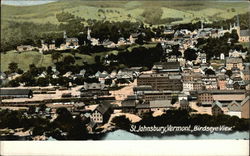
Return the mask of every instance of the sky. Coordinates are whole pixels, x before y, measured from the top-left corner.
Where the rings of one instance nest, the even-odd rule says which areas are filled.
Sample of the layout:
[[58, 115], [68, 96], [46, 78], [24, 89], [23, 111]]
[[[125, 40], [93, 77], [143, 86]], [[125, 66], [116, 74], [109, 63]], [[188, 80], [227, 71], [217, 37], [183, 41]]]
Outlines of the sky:
[[1, 4], [13, 5], [22, 6], [37, 5], [44, 4], [56, 1], [58, 0], [1, 0]]

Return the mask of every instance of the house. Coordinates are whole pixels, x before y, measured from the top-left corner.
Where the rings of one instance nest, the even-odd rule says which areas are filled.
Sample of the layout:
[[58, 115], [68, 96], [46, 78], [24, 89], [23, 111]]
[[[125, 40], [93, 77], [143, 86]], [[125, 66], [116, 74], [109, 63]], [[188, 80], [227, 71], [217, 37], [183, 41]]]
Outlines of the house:
[[239, 41], [240, 42], [250, 42], [250, 31], [248, 30], [240, 30]]
[[127, 113], [135, 114], [136, 112], [136, 107], [139, 103], [139, 98], [135, 95], [130, 95], [128, 96], [127, 97], [127, 98], [121, 102], [122, 110], [122, 112]]
[[143, 74], [138, 77], [137, 81], [137, 85], [148, 85], [152, 86], [153, 89], [162, 91], [163, 90], [181, 91], [182, 91], [183, 88], [181, 75], [172, 75], [164, 73], [154, 73], [150, 74]]
[[79, 44], [78, 46], [78, 41], [80, 41], [76, 38], [66, 38], [66, 47], [69, 48], [74, 48], [74, 49], [78, 48]]
[[229, 57], [243, 57], [241, 58], [245, 59], [247, 55], [247, 51], [243, 53], [243, 52], [235, 50], [230, 50], [229, 53]]
[[98, 124], [102, 124], [106, 123], [109, 119], [112, 113], [113, 113], [113, 109], [111, 104], [105, 103], [101, 103], [103, 104], [98, 105], [91, 114], [90, 119], [91, 117], [91, 120]]
[[135, 42], [138, 38], [138, 36], [142, 33], [132, 33], [129, 38], [130, 43], [135, 43]]
[[200, 55], [200, 59], [202, 64], [206, 64], [207, 63], [206, 58], [206, 53], [201, 53]]
[[242, 58], [231, 57], [227, 57], [226, 60], [226, 68], [227, 70], [231, 70], [233, 68], [238, 68], [239, 70], [243, 70], [243, 62]]
[[187, 100], [183, 99], [181, 100], [180, 101], [180, 109], [183, 110], [190, 110], [191, 108], [189, 106], [189, 102]]
[[98, 96], [109, 95], [109, 91], [105, 84], [99, 83], [84, 83], [84, 86], [80, 89], [81, 93], [82, 98], [83, 97], [90, 96]]
[[31, 98], [33, 97], [33, 93], [32, 90], [28, 89], [7, 89], [1, 88], [0, 90], [0, 94], [1, 98]]
[[250, 118], [249, 113], [250, 115], [250, 96], [248, 96], [240, 103], [241, 107], [241, 117], [244, 118], [248, 118], [246, 119]]
[[216, 116], [222, 114], [224, 114], [223, 108], [221, 103], [219, 101], [215, 101], [212, 105], [212, 114]]
[[4, 72], [0, 72], [0, 78], [1, 80], [5, 80], [7, 77], [7, 76]]
[[30, 45], [20, 45], [22, 46], [17, 46], [17, 51], [20, 52], [27, 51], [31, 51], [35, 49], [36, 48]]
[[227, 109], [228, 107], [228, 111], [227, 114], [231, 116], [239, 116], [237, 117], [241, 118], [241, 107], [240, 103], [239, 103], [234, 100], [235, 101], [232, 101], [229, 105], [228, 103]]

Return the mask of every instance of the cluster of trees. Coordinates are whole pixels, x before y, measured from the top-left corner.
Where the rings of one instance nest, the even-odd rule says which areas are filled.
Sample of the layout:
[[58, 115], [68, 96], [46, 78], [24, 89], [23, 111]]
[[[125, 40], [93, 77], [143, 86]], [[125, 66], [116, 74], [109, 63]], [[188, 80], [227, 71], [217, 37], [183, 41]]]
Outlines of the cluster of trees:
[[53, 32], [54, 39], [58, 38], [58, 34], [54, 32], [59, 31], [58, 26], [50, 23], [42, 24], [37, 24], [30, 22], [23, 22], [9, 21], [6, 27], [4, 27], [1, 31], [1, 43], [0, 52], [3, 52], [15, 49], [19, 45], [27, 45], [40, 46], [41, 44], [40, 39], [45, 38], [51, 34], [47, 32]]
[[152, 67], [154, 63], [160, 61], [162, 57], [163, 53], [163, 52], [162, 48], [160, 44], [157, 44], [156, 47], [150, 48], [140, 47], [132, 49], [132, 51], [131, 52], [127, 51], [118, 53], [118, 55], [112, 55], [113, 58], [111, 59], [116, 59], [121, 64], [123, 64], [129, 67], [138, 66], [140, 66], [150, 68]]
[[[61, 140], [85, 140], [89, 137], [86, 125], [86, 124], [90, 121], [82, 119], [79, 115], [74, 118], [73, 118], [71, 113], [65, 108], [58, 108], [56, 112], [57, 113], [57, 117], [55, 120], [51, 121], [49, 119], [41, 117], [38, 115], [33, 116], [31, 115], [28, 116], [24, 115], [24, 112], [18, 111], [4, 110], [0, 110], [1, 119], [0, 120], [0, 128], [8, 128], [13, 129], [20, 128], [24, 128], [24, 130], [32, 130], [32, 132], [33, 136], [42, 135], [46, 135], [47, 137], [51, 136], [56, 139]], [[62, 132], [66, 133], [66, 136], [62, 136]], [[31, 111], [30, 110], [27, 112], [29, 113]], [[30, 108], [30, 109], [34, 109], [35, 108]]]
[[196, 47], [198, 47], [202, 49], [206, 54], [207, 58], [207, 60], [209, 60], [213, 57], [220, 57], [220, 54], [223, 53], [227, 56], [229, 55], [229, 50], [231, 49], [235, 49], [239, 51], [247, 51], [247, 48], [245, 48], [241, 45], [237, 44], [234, 43], [237, 43], [239, 38], [236, 30], [233, 30], [232, 33], [225, 33], [224, 36], [223, 36], [219, 38], [207, 38], [209, 39], [199, 38], [198, 40], [198, 44], [197, 42]]
[[34, 117], [28, 117], [24, 115], [24, 112], [20, 111], [13, 111], [6, 109], [4, 110], [0, 110], [1, 119], [0, 120], [0, 127], [1, 129], [8, 128], [13, 129], [20, 128], [24, 128], [24, 130], [27, 130], [36, 127], [40, 126], [43, 127], [49, 123], [49, 120], [39, 117], [40, 116]]

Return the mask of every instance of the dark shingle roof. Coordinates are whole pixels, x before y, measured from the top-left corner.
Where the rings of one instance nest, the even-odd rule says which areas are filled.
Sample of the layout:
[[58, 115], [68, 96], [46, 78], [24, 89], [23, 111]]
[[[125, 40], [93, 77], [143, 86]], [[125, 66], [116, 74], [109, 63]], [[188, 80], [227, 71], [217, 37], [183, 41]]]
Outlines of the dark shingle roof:
[[240, 36], [250, 36], [250, 31], [248, 30], [241, 30], [240, 32]]
[[30, 89], [0, 89], [0, 95], [28, 95], [32, 92], [31, 91]]
[[106, 113], [111, 107], [113, 105], [106, 103], [105, 104], [101, 104], [97, 106], [96, 110], [102, 114], [102, 115]]

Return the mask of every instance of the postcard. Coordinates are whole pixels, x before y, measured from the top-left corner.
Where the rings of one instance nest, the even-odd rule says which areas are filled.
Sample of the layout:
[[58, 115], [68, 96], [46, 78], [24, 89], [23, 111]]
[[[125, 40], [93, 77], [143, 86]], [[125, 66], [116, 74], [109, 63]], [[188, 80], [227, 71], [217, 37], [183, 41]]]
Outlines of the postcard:
[[28, 143], [36, 141], [50, 142], [79, 141], [85, 144], [109, 141], [142, 141], [146, 142], [163, 141], [181, 141], [185, 143], [191, 140], [225, 140], [249, 141], [250, 85], [250, 37], [249, 0], [213, 0], [195, 1], [191, 0], [161, 1], [140, 0], [136, 1], [83, 0], [5, 0], [1, 2], [1, 31], [0, 110], [0, 139], [8, 144], [10, 140]]

